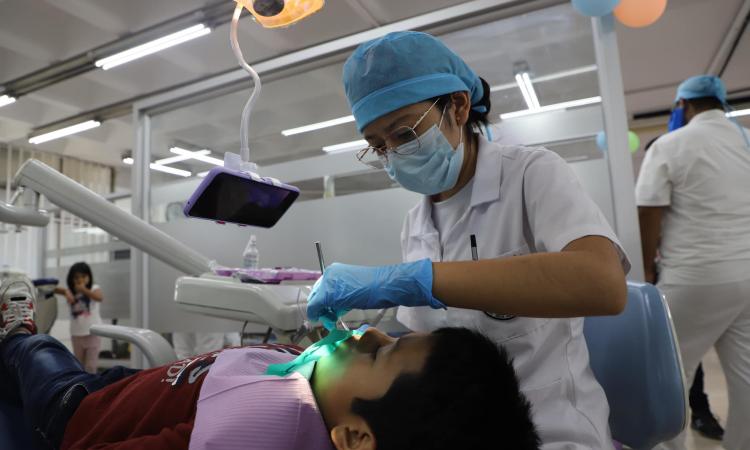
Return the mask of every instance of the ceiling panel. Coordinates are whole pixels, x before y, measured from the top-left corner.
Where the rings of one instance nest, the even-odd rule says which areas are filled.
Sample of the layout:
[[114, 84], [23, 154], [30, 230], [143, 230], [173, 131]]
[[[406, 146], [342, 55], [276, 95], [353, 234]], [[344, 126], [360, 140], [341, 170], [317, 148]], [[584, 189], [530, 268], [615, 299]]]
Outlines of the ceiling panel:
[[[740, 4], [744, 0], [681, 0], [670, 1], [662, 18], [652, 26], [636, 29], [623, 26], [618, 23], [617, 29], [624, 85], [627, 96], [627, 109], [632, 112], [642, 112], [657, 105], [661, 108], [668, 107], [671, 103], [677, 86], [682, 80], [705, 72], [735, 16]], [[645, 95], [637, 95], [643, 91]]]
[[[0, 0], [0, 83], [152, 25], [215, 1], [183, 0], [109, 0]], [[71, 115], [236, 67], [228, 42], [228, 23], [215, 29], [210, 35], [109, 71], [96, 70], [25, 96], [13, 105], [0, 109], [0, 140], [23, 144], [30, 129]], [[629, 113], [665, 108], [670, 105], [676, 85], [686, 77], [706, 70], [742, 0], [672, 0], [663, 18], [651, 27], [635, 30], [617, 25]], [[589, 19], [575, 14], [568, 4], [445, 35], [445, 41], [493, 86], [513, 82], [513, 63], [526, 60], [534, 78], [595, 64]], [[282, 80], [266, 83], [252, 122], [254, 159], [266, 160], [320, 153], [320, 147], [359, 138], [354, 125], [349, 124], [293, 137], [282, 137], [280, 130], [350, 114], [340, 85], [340, 63]], [[240, 41], [246, 57], [252, 61], [263, 60], [383, 24], [461, 3], [457, 0], [330, 0], [323, 11], [301, 23], [283, 30], [264, 30], [245, 15], [240, 26]], [[250, 91], [245, 89], [156, 119], [161, 128], [155, 137], [155, 154], [164, 155], [171, 143], [181, 142], [222, 152], [237, 149], [240, 112]], [[132, 146], [133, 132], [126, 117], [80, 135], [42, 145], [41, 149], [114, 162]], [[542, 105], [594, 95], [599, 91], [595, 72], [535, 84]], [[750, 34], [747, 30], [723, 76], [731, 91], [750, 87]], [[492, 93], [493, 114], [523, 109], [525, 105], [516, 86]]]
[[750, 25], [746, 25], [745, 31], [733, 53], [732, 57], [722, 76], [722, 78], [726, 84], [728, 91], [744, 91], [744, 95], [750, 95]]
[[427, 1], [421, 0], [415, 1], [393, 0], [346, 0], [351, 3], [357, 2], [366, 8], [375, 19], [382, 24], [393, 22], [458, 4], [465, 2], [467, 0], [431, 0]]

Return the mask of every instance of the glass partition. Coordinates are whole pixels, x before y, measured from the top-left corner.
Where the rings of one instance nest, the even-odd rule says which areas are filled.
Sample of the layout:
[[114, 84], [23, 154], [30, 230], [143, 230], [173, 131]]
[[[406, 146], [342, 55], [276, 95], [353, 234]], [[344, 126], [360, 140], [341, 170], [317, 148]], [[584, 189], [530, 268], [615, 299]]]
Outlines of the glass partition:
[[[473, 27], [441, 36], [442, 40], [457, 53], [482, 77], [491, 85], [493, 113], [500, 114], [526, 109], [527, 105], [516, 80], [516, 74], [527, 73], [538, 98], [540, 106], [555, 104], [599, 95], [594, 47], [590, 20], [576, 12], [567, 4]], [[498, 116], [493, 114], [493, 122]]]
[[[602, 128], [600, 116], [592, 126], [559, 129], [575, 116], [575, 107], [538, 114], [543, 127], [532, 132], [519, 133], [513, 119], [501, 120], [500, 115], [529, 109], [515, 76], [526, 73], [541, 108], [599, 97], [595, 56], [590, 20], [575, 12], [569, 5], [561, 5], [514, 17], [490, 22], [440, 35], [444, 42], [466, 60], [471, 67], [491, 85], [493, 135], [496, 140], [512, 144], [546, 145], [572, 163], [603, 158], [592, 138]], [[340, 78], [344, 54], [335, 63], [264, 82], [262, 94], [251, 117], [251, 159], [263, 168], [284, 162], [309, 159], [314, 176], [282, 181], [298, 184], [302, 192], [299, 201], [323, 197], [325, 175], [332, 177], [335, 196], [398, 187], [374, 164], [348, 167], [343, 173], [334, 168], [328, 173], [318, 167], [326, 161], [316, 156], [326, 155], [325, 147], [355, 142], [362, 139], [353, 122], [345, 120], [351, 114], [343, 92]], [[179, 208], [199, 182], [201, 175], [223, 159], [224, 152], [238, 152], [240, 114], [249, 94], [249, 87], [245, 84], [230, 93], [223, 89], [220, 95], [152, 116], [151, 149], [153, 161], [177, 160], [166, 165], [177, 170], [176, 175], [151, 170], [151, 220], [156, 223], [179, 219]], [[341, 118], [343, 123], [306, 132], [295, 132], [295, 128]], [[193, 152], [202, 151], [207, 158], [178, 160], [175, 147]], [[350, 152], [352, 160], [357, 143], [343, 150]], [[595, 102], [592, 107], [601, 115], [600, 107]], [[598, 170], [606, 170], [606, 164], [599, 164]]]

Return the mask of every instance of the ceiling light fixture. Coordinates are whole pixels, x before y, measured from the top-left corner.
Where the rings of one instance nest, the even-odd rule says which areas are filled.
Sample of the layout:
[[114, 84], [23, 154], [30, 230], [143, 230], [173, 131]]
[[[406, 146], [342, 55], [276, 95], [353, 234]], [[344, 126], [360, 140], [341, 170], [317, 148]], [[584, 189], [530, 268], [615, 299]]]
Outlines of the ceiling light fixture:
[[[188, 177], [193, 174], [189, 171], [154, 163], [150, 163], [149, 166], [151, 170], [158, 171], [174, 175], [184, 177]], [[131, 165], [135, 162], [132, 157], [126, 157], [122, 159], [123, 164]]]
[[515, 79], [518, 86], [520, 90], [527, 105], [528, 109], [539, 109], [540, 105], [532, 83], [529, 76], [528, 72], [521, 72], [515, 74]]
[[281, 134], [285, 136], [289, 136], [303, 133], [334, 126], [347, 123], [353, 122], [355, 119], [353, 115], [351, 115], [342, 117], [325, 121], [302, 126], [290, 129], [282, 130]]
[[124, 51], [95, 61], [95, 66], [107, 70], [157, 52], [208, 34], [212, 31], [210, 28], [203, 24], [199, 24], [168, 35]]
[[198, 151], [191, 151], [178, 147], [172, 147], [169, 151], [178, 155], [184, 156], [189, 159], [193, 159], [207, 163], [219, 166], [224, 166], [224, 160], [208, 156], [202, 153], [204, 150]]
[[365, 147], [369, 145], [367, 140], [358, 140], [332, 145], [322, 147], [322, 150], [330, 154], [339, 153], [347, 151], [360, 149]]
[[[175, 156], [161, 159], [155, 161], [156, 164], [165, 165], [172, 164], [177, 162], [181, 162], [186, 160], [193, 159], [193, 155], [179, 155]], [[212, 151], [203, 149], [194, 153], [201, 155], [210, 155]]]
[[184, 177], [188, 177], [192, 175], [190, 171], [179, 169], [173, 167], [160, 165], [159, 164], [151, 163], [149, 167], [153, 170], [162, 172], [178, 176]]
[[[536, 83], [550, 81], [571, 76], [579, 75], [585, 73], [596, 71], [597, 67], [595, 64], [567, 70], [531, 78], [532, 83]], [[512, 82], [499, 85], [491, 86], [490, 91], [493, 92], [514, 88], [518, 85]]]
[[38, 144], [46, 142], [67, 136], [101, 126], [101, 122], [94, 120], [90, 120], [85, 122], [80, 123], [50, 132], [31, 137], [28, 142], [32, 144]]
[[269, 28], [285, 27], [293, 24], [315, 13], [324, 7], [325, 0], [236, 0], [252, 13], [256, 21], [264, 27]]
[[536, 109], [530, 109], [508, 113], [500, 114], [500, 119], [507, 119], [541, 113], [546, 112], [571, 108], [599, 103], [602, 101], [600, 96], [593, 97], [576, 100], [543, 106]]
[[750, 115], [750, 108], [746, 109], [738, 110], [727, 112], [726, 115], [728, 117], [738, 117], [743, 116]]
[[0, 107], [6, 106], [16, 102], [16, 98], [7, 95], [3, 95], [1, 96], [0, 97]]
[[106, 231], [100, 228], [96, 227], [82, 227], [80, 228], [76, 228], [71, 231], [74, 233], [84, 233], [94, 235], [106, 235], [107, 233]]

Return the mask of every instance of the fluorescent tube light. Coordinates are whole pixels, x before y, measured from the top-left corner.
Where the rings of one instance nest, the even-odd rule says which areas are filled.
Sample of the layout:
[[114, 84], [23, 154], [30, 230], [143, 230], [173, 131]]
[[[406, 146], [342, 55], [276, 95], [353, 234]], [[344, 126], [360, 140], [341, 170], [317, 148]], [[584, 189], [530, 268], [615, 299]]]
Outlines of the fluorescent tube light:
[[96, 227], [83, 227], [81, 228], [77, 228], [72, 230], [73, 233], [84, 233], [94, 235], [106, 235], [107, 233], [106, 231], [100, 228]]
[[1, 97], [0, 95], [0, 107], [6, 106], [11, 104], [15, 102], [17, 98], [6, 95], [2, 95]]
[[534, 110], [540, 108], [540, 104], [534, 88], [529, 76], [528, 72], [524, 72], [522, 75], [522, 80], [526, 87], [526, 89], [531, 99]]
[[[567, 70], [531, 78], [532, 83], [544, 82], [590, 72], [598, 70], [596, 64]], [[490, 91], [493, 92], [514, 88], [518, 85], [512, 82], [499, 85], [491, 86]]]
[[[157, 160], [156, 159], [155, 164], [166, 165], [191, 159], [193, 159], [193, 155], [180, 155]], [[205, 155], [210, 155], [211, 151], [206, 149], [195, 152], [196, 154]]]
[[200, 151], [191, 151], [181, 148], [177, 147], [173, 147], [169, 150], [175, 154], [187, 157], [189, 159], [193, 159], [207, 163], [219, 166], [224, 166], [224, 160], [208, 156], [207, 156]]
[[578, 75], [585, 73], [592, 72], [597, 70], [597, 65], [590, 65], [558, 72], [556, 72], [551, 74], [539, 76], [532, 79], [531, 81], [536, 82], [534, 83], [549, 81], [561, 78]]
[[179, 169], [173, 167], [160, 165], [154, 163], [150, 163], [150, 169], [178, 176], [184, 177], [188, 177], [192, 175], [190, 171]]
[[592, 97], [549, 105], [543, 106], [537, 109], [530, 109], [508, 113], [500, 114], [500, 119], [506, 119], [540, 113], [558, 110], [599, 103], [602, 101], [600, 95], [595, 97]]
[[530, 97], [525, 84], [520, 73], [515, 75], [516, 83], [521, 92], [528, 109], [533, 109], [533, 104]]
[[328, 153], [336, 153], [363, 148], [369, 145], [367, 140], [357, 140], [356, 141], [352, 141], [323, 147], [322, 150]]
[[30, 138], [28, 142], [32, 144], [38, 144], [46, 142], [67, 136], [101, 126], [101, 122], [93, 120], [88, 121], [73, 125], [47, 133], [36, 136]]
[[727, 112], [726, 115], [728, 117], [736, 117], [750, 115], [750, 108], [746, 109], [738, 110]]
[[209, 172], [210, 171], [203, 171], [205, 172], [201, 172], [196, 175], [201, 178], [202, 178], [206, 177]]
[[[189, 171], [154, 163], [150, 163], [149, 167], [152, 170], [158, 171], [166, 173], [183, 177], [188, 177], [193, 174]], [[122, 160], [126, 165], [131, 165], [135, 162], [132, 157], [127, 157]]]
[[210, 28], [203, 24], [199, 24], [146, 43], [96, 61], [95, 62], [96, 67], [100, 67], [104, 70], [108, 70], [112, 68], [140, 58], [208, 34], [212, 31]]
[[342, 117], [321, 122], [311, 124], [281, 131], [282, 135], [289, 136], [325, 128], [347, 123], [353, 122], [355, 120], [353, 115], [352, 115]]

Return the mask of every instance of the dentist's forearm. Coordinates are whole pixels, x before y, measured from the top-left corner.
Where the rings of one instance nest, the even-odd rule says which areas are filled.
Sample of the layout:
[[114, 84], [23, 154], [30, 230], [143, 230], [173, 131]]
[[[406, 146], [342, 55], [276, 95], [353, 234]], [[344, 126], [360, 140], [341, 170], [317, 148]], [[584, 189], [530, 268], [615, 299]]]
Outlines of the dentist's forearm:
[[616, 250], [608, 239], [596, 236], [588, 236], [573, 242], [560, 253], [542, 253], [492, 260], [433, 263], [433, 295], [450, 307], [473, 309], [496, 313], [532, 317], [574, 317], [594, 315], [611, 315], [620, 313], [625, 305], [627, 294], [625, 278]]

